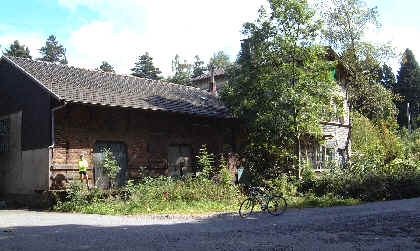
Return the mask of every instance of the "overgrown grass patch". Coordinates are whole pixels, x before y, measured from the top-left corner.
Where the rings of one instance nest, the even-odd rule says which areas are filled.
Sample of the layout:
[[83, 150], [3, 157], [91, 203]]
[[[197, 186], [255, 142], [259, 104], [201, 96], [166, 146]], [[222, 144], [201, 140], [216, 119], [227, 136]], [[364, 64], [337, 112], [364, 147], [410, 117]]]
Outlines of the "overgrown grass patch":
[[[54, 209], [55, 211], [85, 213], [89, 214], [120, 215], [159, 214], [194, 214], [220, 212], [235, 212], [239, 209], [240, 203], [247, 197], [241, 191], [240, 187], [236, 185], [226, 185], [218, 184], [210, 180], [189, 177], [181, 179], [174, 179], [166, 177], [158, 178], [146, 178], [143, 182], [135, 184], [130, 182], [122, 188], [115, 190], [102, 190], [96, 189], [88, 190], [82, 185], [77, 183], [73, 184], [68, 195], [67, 200], [58, 202]], [[304, 195], [296, 193], [296, 189], [292, 188], [291, 184], [286, 185], [283, 180], [280, 190], [276, 189], [272, 192], [281, 192], [282, 189], [288, 189], [285, 195], [289, 208], [325, 207], [360, 204], [360, 200], [339, 197], [332, 194], [318, 197], [311, 193]], [[254, 209], [258, 212], [260, 208], [258, 204]]]
[[181, 179], [174, 179], [167, 177], [161, 177], [159, 178], [146, 178], [143, 182], [136, 184], [130, 182], [124, 187], [118, 190], [108, 191], [102, 191], [98, 189], [88, 190], [77, 184], [72, 185], [66, 201], [59, 201], [54, 209], [58, 211], [100, 214], [126, 215], [139, 214], [170, 213], [182, 213], [186, 214], [195, 213], [206, 213], [215, 212], [236, 211], [240, 203], [245, 197], [241, 193], [239, 187], [235, 185], [226, 185], [218, 184], [210, 180], [189, 177]]
[[343, 198], [338, 196], [332, 195], [333, 194], [318, 197], [312, 194], [306, 194], [306, 195], [294, 197], [286, 197], [287, 202], [289, 207], [301, 209], [305, 208], [322, 207], [345, 206], [349, 206], [361, 204], [362, 202], [361, 200], [350, 198]]

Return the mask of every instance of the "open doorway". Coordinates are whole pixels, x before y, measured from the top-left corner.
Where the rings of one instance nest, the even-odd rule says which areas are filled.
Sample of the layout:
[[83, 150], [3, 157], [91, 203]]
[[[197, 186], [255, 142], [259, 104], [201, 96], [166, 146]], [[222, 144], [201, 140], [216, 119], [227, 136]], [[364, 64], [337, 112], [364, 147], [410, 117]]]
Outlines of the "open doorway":
[[109, 188], [109, 179], [104, 173], [102, 169], [102, 164], [104, 159], [104, 155], [103, 150], [106, 148], [110, 149], [113, 154], [121, 169], [116, 178], [116, 183], [119, 185], [123, 185], [127, 181], [128, 175], [128, 166], [127, 149], [125, 144], [120, 142], [97, 141], [94, 145], [94, 153], [93, 157], [94, 163], [94, 173], [95, 185], [100, 188]]

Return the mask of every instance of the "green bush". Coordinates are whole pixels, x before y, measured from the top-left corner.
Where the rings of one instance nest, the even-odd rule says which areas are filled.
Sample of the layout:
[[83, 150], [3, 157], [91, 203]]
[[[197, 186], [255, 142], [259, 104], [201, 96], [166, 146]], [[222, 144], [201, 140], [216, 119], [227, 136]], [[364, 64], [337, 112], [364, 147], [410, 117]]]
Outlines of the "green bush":
[[217, 176], [218, 180], [219, 183], [226, 186], [229, 185], [233, 185], [234, 176], [233, 175], [230, 171], [227, 165], [225, 158], [221, 154], [219, 166], [219, 171]]
[[200, 176], [206, 179], [211, 179], [215, 176], [215, 171], [213, 166], [214, 162], [214, 154], [208, 152], [207, 149], [206, 145], [202, 145], [202, 146], [199, 151], [199, 155], [195, 157], [199, 160], [197, 161], [198, 171], [197, 176]]
[[344, 198], [352, 198], [367, 201], [387, 200], [407, 198], [420, 197], [420, 170], [417, 163], [407, 160], [395, 160], [387, 166], [363, 172], [357, 172], [350, 169], [335, 169], [324, 173], [314, 178], [302, 179], [298, 184], [298, 191], [302, 193], [313, 193], [318, 197], [327, 195], [331, 193]]
[[104, 172], [110, 179], [110, 187], [113, 187], [114, 185], [115, 179], [121, 168], [115, 158], [110, 148], [104, 148], [103, 151], [104, 155], [104, 159], [102, 163], [102, 167]]

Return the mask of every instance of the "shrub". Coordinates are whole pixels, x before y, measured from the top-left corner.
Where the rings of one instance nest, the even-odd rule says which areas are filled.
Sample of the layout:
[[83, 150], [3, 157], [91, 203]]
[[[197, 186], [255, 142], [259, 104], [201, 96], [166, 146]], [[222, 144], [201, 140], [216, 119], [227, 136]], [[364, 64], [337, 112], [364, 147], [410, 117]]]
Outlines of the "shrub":
[[302, 193], [308, 193], [312, 192], [317, 196], [324, 196], [330, 193], [347, 198], [352, 198], [367, 201], [371, 201], [397, 199], [417, 197], [420, 196], [420, 171], [417, 163], [407, 160], [395, 160], [387, 166], [383, 168], [378, 168], [363, 172], [355, 172], [350, 169], [335, 169], [324, 173], [312, 179], [302, 179], [298, 184], [298, 191]]
[[109, 187], [112, 187], [114, 183], [114, 181], [121, 168], [115, 158], [115, 157], [112, 152], [109, 148], [104, 148], [103, 151], [104, 155], [104, 159], [102, 165], [102, 167], [104, 172], [110, 179], [111, 186]]
[[201, 149], [199, 151], [199, 155], [195, 157], [198, 159], [197, 164], [199, 172], [198, 171], [197, 176], [200, 176], [205, 178], [206, 179], [212, 179], [215, 174], [213, 166], [214, 162], [214, 154], [208, 152], [207, 149], [206, 145], [202, 145]]
[[220, 159], [218, 176], [218, 182], [223, 185], [227, 186], [228, 185], [233, 185], [233, 181], [234, 177], [232, 173], [230, 171], [227, 165], [225, 158], [221, 155]]

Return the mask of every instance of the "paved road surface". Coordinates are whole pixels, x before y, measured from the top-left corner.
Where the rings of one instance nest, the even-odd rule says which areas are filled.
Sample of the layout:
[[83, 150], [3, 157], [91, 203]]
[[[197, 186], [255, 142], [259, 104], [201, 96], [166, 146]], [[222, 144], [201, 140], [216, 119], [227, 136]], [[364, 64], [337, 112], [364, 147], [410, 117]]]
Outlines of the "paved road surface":
[[349, 207], [319, 208], [299, 210], [288, 210], [284, 215], [277, 217], [264, 214], [259, 214], [246, 220], [240, 219], [237, 214], [227, 214], [207, 216], [110, 216], [52, 213], [14, 210], [0, 210], [0, 250], [52, 250], [56, 251], [73, 250], [336, 250], [413, 250], [420, 249], [420, 198], [407, 200], [373, 203]]

